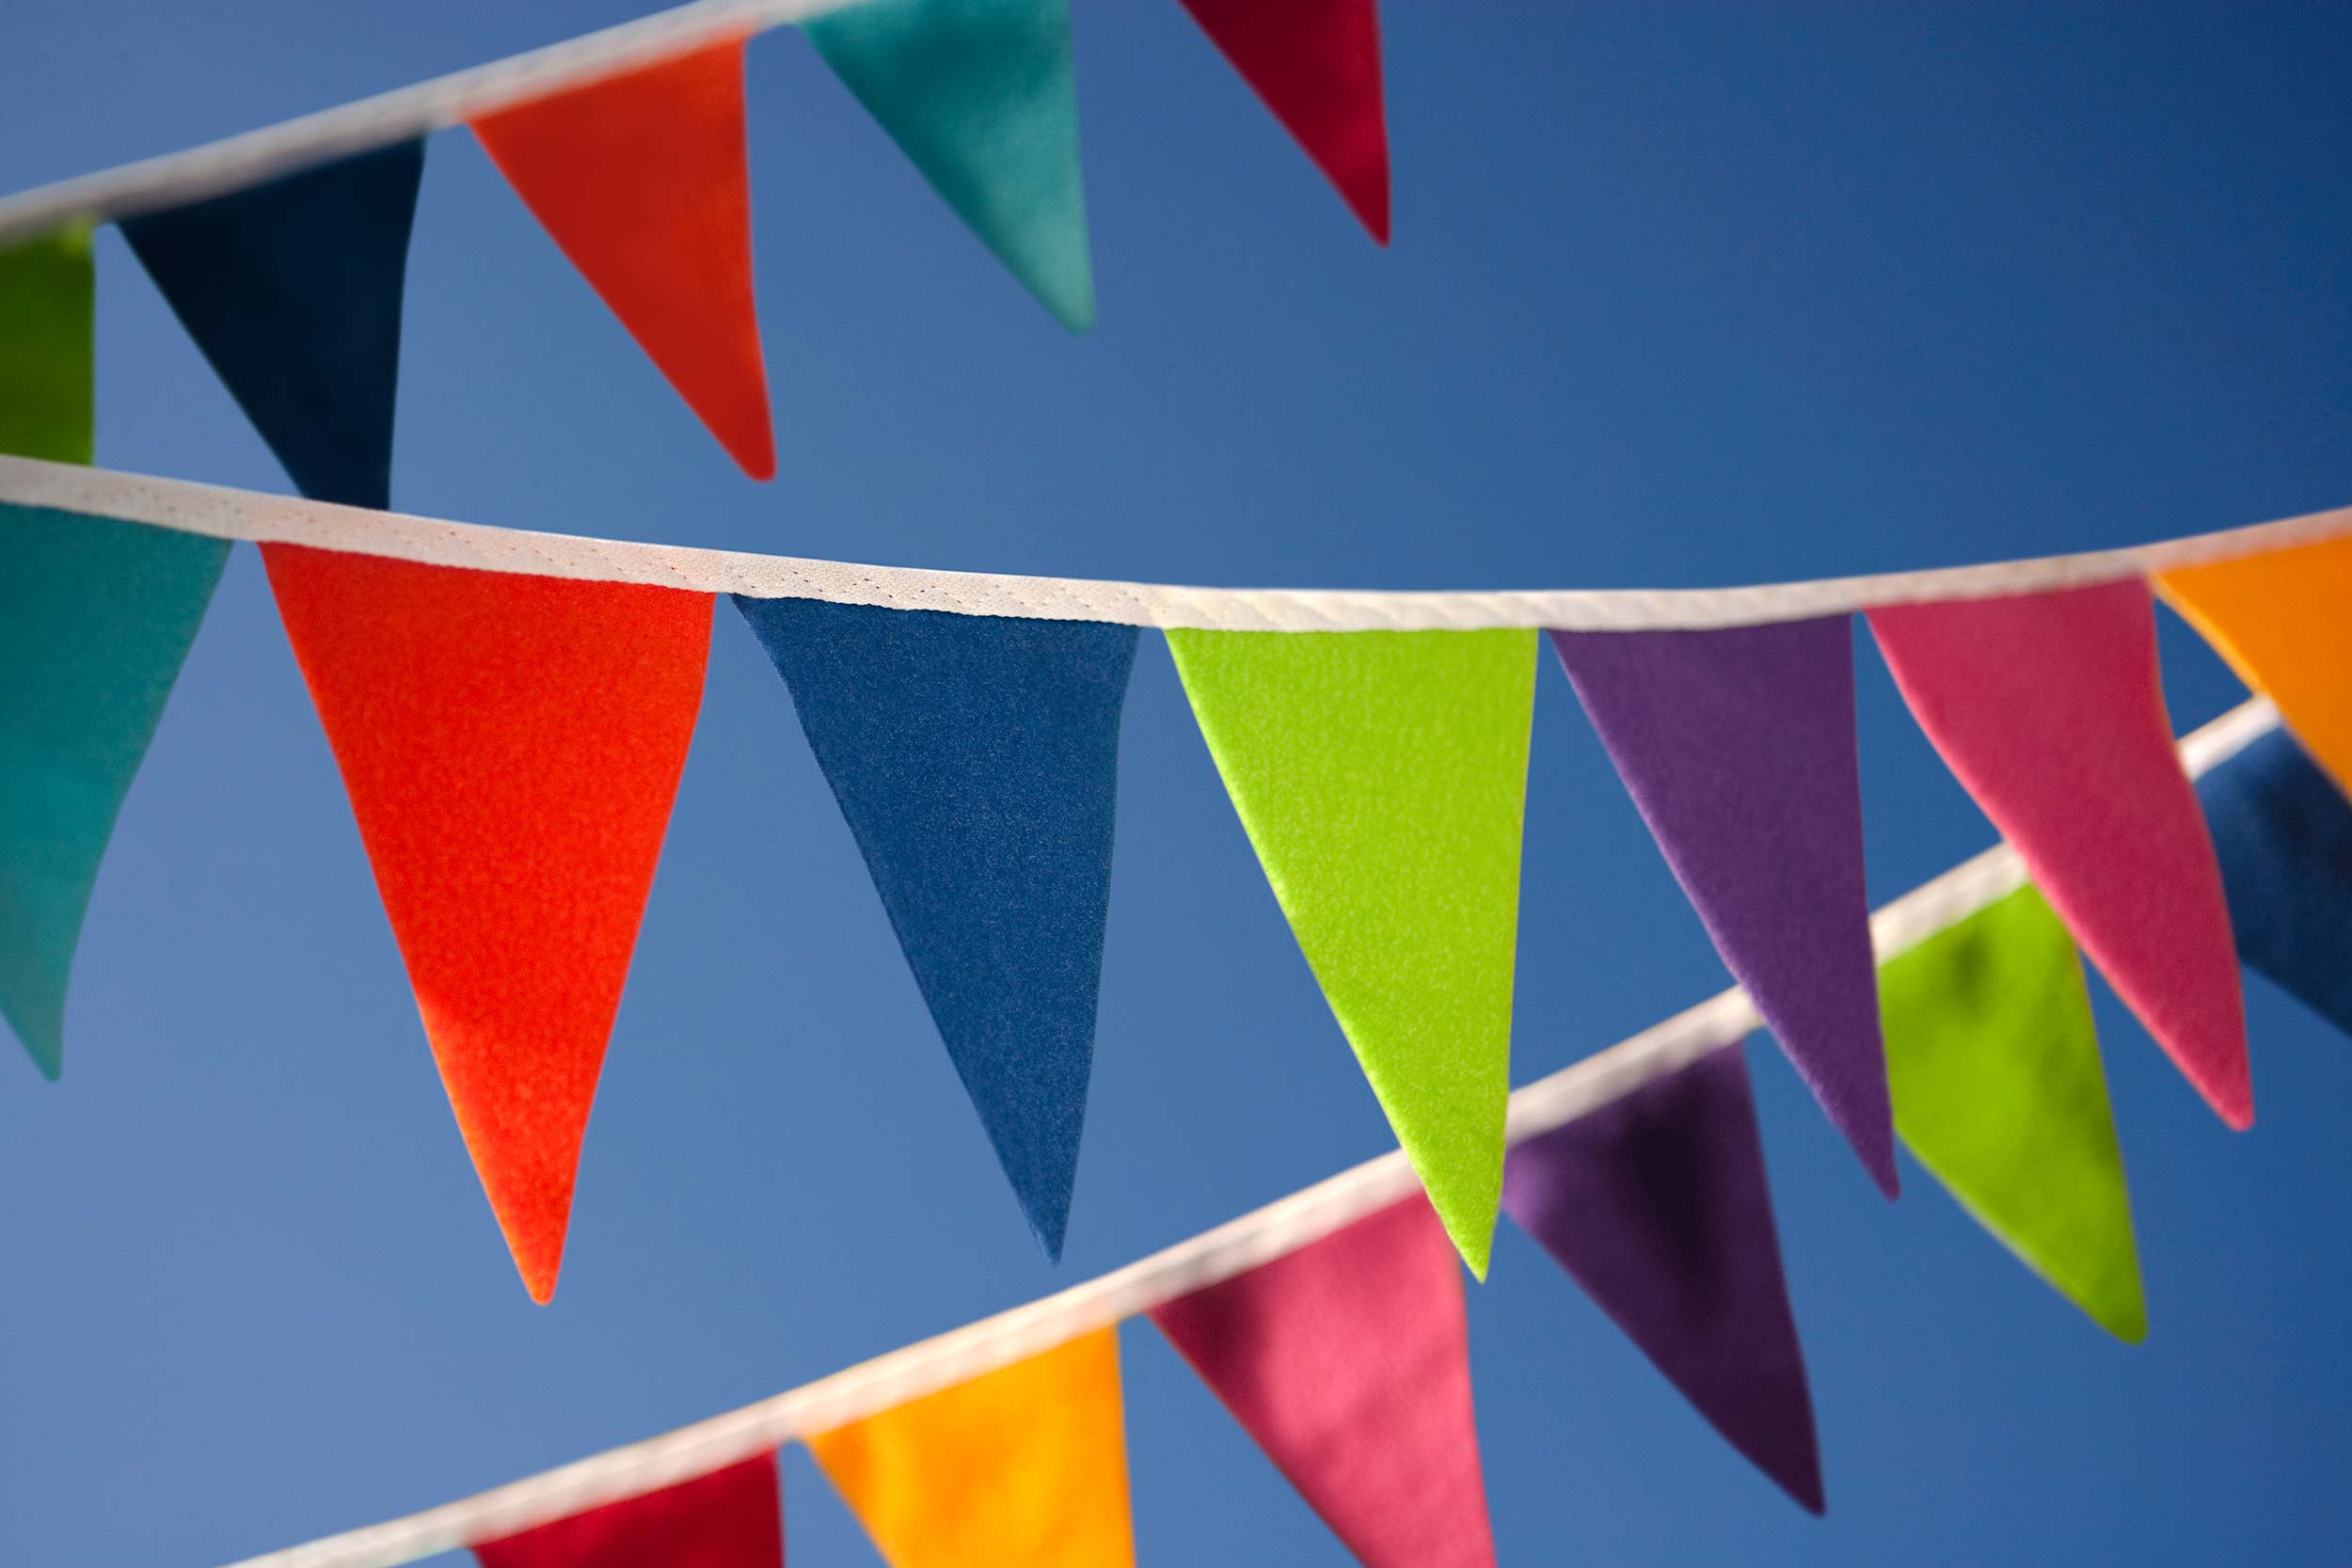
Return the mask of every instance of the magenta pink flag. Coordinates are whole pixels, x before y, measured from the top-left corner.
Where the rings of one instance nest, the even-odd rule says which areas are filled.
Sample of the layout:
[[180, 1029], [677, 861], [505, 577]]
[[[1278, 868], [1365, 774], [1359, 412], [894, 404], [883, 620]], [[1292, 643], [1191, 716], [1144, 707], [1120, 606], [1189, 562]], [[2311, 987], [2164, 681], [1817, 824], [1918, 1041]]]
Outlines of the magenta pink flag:
[[1886, 607], [1867, 612], [1872, 630], [1913, 713], [1955, 775], [2023, 857], [2032, 879], [2110, 983], [2226, 1123], [2240, 1130], [2251, 1124], [2252, 1103], [2239, 978], [2217, 861], [2192, 787], [2180, 766], [2159, 684], [2152, 596], [2144, 582], [2132, 580], [2047, 594]]
[[1151, 1311], [1152, 1320], [1309, 1503], [1367, 1568], [1492, 1568], [1494, 1557], [1472, 1410], [1462, 1288], [1454, 1249], [1425, 1198], [1418, 1194], [1292, 1254]]

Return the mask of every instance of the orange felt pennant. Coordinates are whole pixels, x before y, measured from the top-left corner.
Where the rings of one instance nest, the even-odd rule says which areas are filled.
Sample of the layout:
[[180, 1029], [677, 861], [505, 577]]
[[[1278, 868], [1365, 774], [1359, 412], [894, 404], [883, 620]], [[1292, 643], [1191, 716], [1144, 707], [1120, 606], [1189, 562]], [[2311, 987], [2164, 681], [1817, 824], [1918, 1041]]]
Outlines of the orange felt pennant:
[[772, 478], [775, 463], [752, 273], [741, 39], [735, 39], [646, 68], [501, 110], [470, 121], [478, 139], [516, 193], [713, 435], [755, 480]]
[[467, 570], [275, 543], [262, 547], [288, 635], [336, 756], [462, 1134], [530, 1294], [548, 1300], [560, 1264], [581, 1138], [701, 698], [713, 605], [710, 595], [665, 588]]

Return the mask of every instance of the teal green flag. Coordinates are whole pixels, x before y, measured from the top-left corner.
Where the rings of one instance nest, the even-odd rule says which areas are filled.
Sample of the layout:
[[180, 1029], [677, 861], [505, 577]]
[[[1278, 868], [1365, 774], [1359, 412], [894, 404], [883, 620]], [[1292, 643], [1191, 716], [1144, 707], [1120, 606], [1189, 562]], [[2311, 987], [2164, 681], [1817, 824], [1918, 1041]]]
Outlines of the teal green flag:
[[2142, 1290], [2124, 1176], [2087, 992], [2072, 938], [2039, 893], [2028, 884], [1881, 967], [1881, 1003], [1896, 1129], [1911, 1150], [1977, 1220], [2076, 1306], [2117, 1338], [2137, 1343], [2146, 1333]]
[[0, 452], [61, 462], [88, 463], [93, 459], [93, 362], [94, 277], [89, 230], [77, 225], [0, 251]]
[[1521, 841], [1536, 648], [1534, 630], [1299, 633], [1174, 630], [1168, 639], [1202, 733], [1291, 927], [1438, 1215], [1473, 1273], [1484, 1278], [1501, 1188]]
[[803, 24], [820, 55], [967, 225], [1062, 324], [1074, 331], [1092, 325], [1094, 299], [1079, 157], [1068, 0], [865, 0]]

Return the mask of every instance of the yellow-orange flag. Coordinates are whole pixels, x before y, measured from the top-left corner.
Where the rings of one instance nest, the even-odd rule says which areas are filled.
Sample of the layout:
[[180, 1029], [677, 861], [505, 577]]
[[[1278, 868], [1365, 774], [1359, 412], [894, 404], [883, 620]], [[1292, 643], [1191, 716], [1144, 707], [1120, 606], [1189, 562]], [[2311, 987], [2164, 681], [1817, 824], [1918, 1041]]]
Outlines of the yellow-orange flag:
[[2160, 594], [2207, 639], [2249, 685], [2269, 695], [2307, 751], [2343, 786], [2352, 791], [2352, 537], [2163, 573], [2154, 579]]
[[818, 1464], [893, 1568], [958, 1568], [983, 1562], [1019, 1563], [1025, 1568], [1134, 1568], [1120, 1377], [1115, 1328], [1104, 1328], [1027, 1359], [807, 1440]]

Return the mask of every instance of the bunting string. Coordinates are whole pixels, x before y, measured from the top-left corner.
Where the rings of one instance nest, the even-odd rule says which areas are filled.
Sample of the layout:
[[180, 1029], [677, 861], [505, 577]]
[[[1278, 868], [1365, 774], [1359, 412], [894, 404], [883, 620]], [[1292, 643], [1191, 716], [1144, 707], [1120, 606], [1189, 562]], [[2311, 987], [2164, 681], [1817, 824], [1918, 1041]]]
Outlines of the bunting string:
[[[1391, 1152], [1092, 1280], [720, 1416], [417, 1513], [239, 1561], [229, 1568], [391, 1568], [485, 1540], [493, 1540], [705, 1475], [803, 1438], [837, 1429], [1117, 1324], [1292, 1254], [1415, 1193], [1419, 1181], [1403, 1150]], [[1742, 1039], [1763, 1024], [1746, 992], [1736, 987], [1511, 1094], [1507, 1139], [1514, 1145], [1574, 1122]], [[1886, 905], [1871, 916], [1872, 947], [1882, 962], [1913, 948], [2026, 885], [2023, 861], [2008, 845], [1997, 845]], [[2279, 714], [2268, 699], [2256, 696], [2179, 740], [2182, 768], [2192, 778], [2204, 775], [2279, 728]]]
[[888, 566], [557, 534], [454, 522], [0, 453], [0, 502], [146, 524], [218, 539], [293, 544], [432, 564], [574, 579], [1009, 618], [1098, 622], [1167, 629], [1312, 631], [1548, 628], [1566, 630], [1697, 629], [1771, 624], [1898, 605], [1994, 597], [2143, 578], [2157, 573], [2352, 537], [2352, 507], [2122, 548], [1967, 566], [1716, 589], [1418, 592], [1216, 588]]

